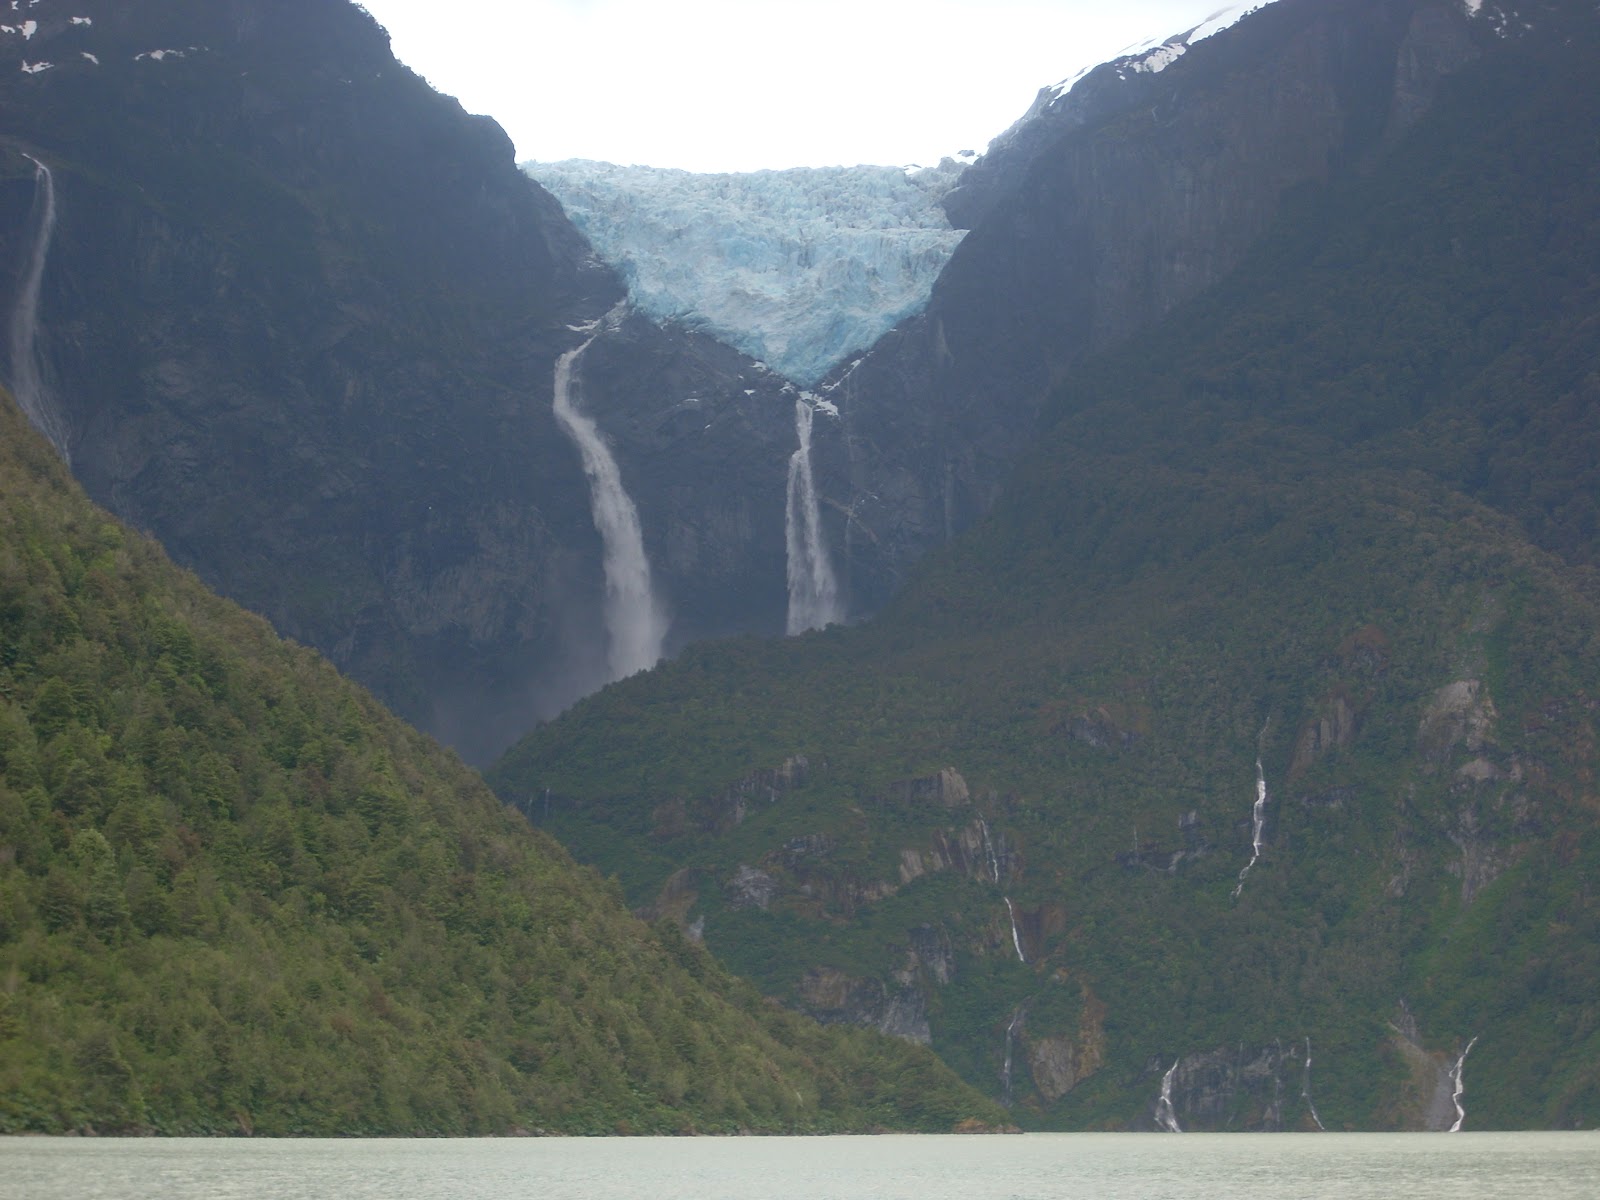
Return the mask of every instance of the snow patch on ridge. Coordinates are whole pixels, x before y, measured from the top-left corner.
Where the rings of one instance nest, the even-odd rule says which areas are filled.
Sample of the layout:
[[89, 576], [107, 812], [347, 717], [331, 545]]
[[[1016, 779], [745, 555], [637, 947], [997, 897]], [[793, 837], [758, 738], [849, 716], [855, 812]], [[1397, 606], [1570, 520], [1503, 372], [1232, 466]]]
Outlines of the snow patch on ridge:
[[[1229, 28], [1245, 17], [1264, 8], [1275, 0], [1256, 0], [1252, 3], [1237, 4], [1215, 10], [1199, 24], [1181, 33], [1167, 37], [1155, 37], [1130, 45], [1111, 64], [1123, 80], [1136, 73], [1159, 73], [1183, 56], [1192, 46]], [[1083, 78], [1101, 64], [1092, 64], [1049, 88], [1053, 100], [1062, 98]]]
[[951, 229], [938, 200], [953, 181], [951, 170], [866, 166], [719, 174], [572, 160], [556, 163], [524, 163], [523, 169], [555, 195], [600, 256], [623, 276], [635, 306], [653, 319], [677, 321], [716, 337], [803, 386], [813, 386], [848, 355], [868, 348], [899, 321], [923, 309], [936, 278], [965, 233]]
[[1495, 34], [1503, 38], [1533, 29], [1532, 24], [1522, 18], [1516, 10], [1499, 4], [1489, 3], [1485, 0], [1462, 0], [1463, 6], [1469, 17], [1486, 22]]

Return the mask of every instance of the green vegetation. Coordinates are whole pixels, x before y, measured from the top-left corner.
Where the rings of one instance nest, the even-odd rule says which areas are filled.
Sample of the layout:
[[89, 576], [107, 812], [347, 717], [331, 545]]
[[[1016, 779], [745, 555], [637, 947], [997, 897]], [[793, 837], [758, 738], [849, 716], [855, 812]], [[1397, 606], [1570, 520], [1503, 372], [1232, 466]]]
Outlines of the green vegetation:
[[392, 716], [313, 653], [278, 641], [264, 622], [219, 599], [85, 499], [4, 395], [0, 395], [0, 1131], [302, 1134], [495, 1133], [520, 1129], [586, 1133], [948, 1129], [965, 1119], [1004, 1120], [924, 1050], [865, 1032], [828, 1031], [768, 1003], [665, 922], [651, 929], [626, 912], [615, 889], [497, 803], [476, 775]]
[[[1600, 50], [1592, 9], [1559, 5], [1456, 80], [1434, 113], [1369, 171], [1294, 198], [1277, 228], [1234, 277], [1128, 350], [1086, 365], [1054, 397], [1040, 441], [995, 513], [924, 568], [895, 604], [871, 624], [777, 644], [746, 641], [692, 649], [670, 667], [608, 689], [520, 744], [489, 775], [497, 790], [647, 903], [676, 869], [691, 868], [708, 947], [777, 996], [807, 1008], [806, 971], [821, 966], [923, 998], [937, 1050], [968, 1079], [999, 1096], [1007, 1029], [1020, 1005], [1029, 1012], [1014, 1066], [1017, 1120], [1044, 1127], [1145, 1127], [1165, 1069], [1180, 1056], [1313, 1042], [1315, 1106], [1330, 1129], [1416, 1126], [1425, 1099], [1397, 1039], [1409, 1016], [1437, 1066], [1478, 1036], [1470, 1065], [1473, 1128], [1600, 1123], [1600, 844], [1595, 835], [1600, 629], [1594, 482], [1600, 470], [1600, 375], [1593, 348], [1600, 301]], [[811, 768], [803, 785], [746, 797], [737, 782], [803, 754]], [[1270, 789], [1264, 850], [1234, 898], [1248, 860], [1258, 757]], [[1238, 1084], [1206, 1122], [1246, 1125], [1272, 1100]], [[739, 866], [761, 869], [777, 886], [764, 910], [729, 887]], [[1286, 1125], [1309, 1123], [1296, 1059], [1282, 1098]], [[950, 767], [965, 777], [965, 796], [900, 785]], [[1067, 1043], [1080, 1069], [1063, 1091], [1040, 1056]], [[1006, 899], [1017, 907], [1028, 963], [1015, 956]], [[937, 970], [923, 947], [950, 946]]]

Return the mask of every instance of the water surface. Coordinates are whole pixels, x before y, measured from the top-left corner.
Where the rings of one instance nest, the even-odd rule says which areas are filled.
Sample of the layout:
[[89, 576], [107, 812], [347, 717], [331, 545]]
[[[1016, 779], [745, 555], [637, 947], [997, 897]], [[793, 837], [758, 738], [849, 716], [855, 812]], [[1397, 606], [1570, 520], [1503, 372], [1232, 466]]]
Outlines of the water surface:
[[1167, 1200], [1184, 1196], [1202, 1200], [1488, 1200], [1505, 1197], [1592, 1200], [1600, 1177], [1600, 1133], [1485, 1133], [1477, 1134], [1185, 1134], [1052, 1134], [982, 1137], [899, 1136], [794, 1138], [431, 1140], [0, 1139], [0, 1193], [15, 1200], [129, 1200], [148, 1197], [298, 1200], [336, 1196], [343, 1200], [780, 1200]]

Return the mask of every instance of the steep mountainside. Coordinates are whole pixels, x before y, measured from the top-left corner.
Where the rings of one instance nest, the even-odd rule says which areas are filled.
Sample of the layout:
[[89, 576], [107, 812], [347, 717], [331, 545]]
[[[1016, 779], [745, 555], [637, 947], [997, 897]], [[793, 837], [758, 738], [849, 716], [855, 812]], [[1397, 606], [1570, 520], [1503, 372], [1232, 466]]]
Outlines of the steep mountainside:
[[667, 925], [651, 930], [627, 915], [613, 889], [501, 806], [460, 762], [396, 720], [312, 652], [279, 642], [261, 621], [208, 593], [153, 546], [90, 504], [0, 391], [0, 1132], [357, 1133], [648, 1132], [952, 1127], [959, 1120], [1001, 1117], [930, 1057], [881, 1038], [843, 1038], [770, 1007]]
[[[941, 275], [929, 307], [807, 396], [759, 363], [681, 325], [655, 323], [618, 307], [624, 292], [549, 195], [516, 171], [507, 139], [393, 61], [383, 30], [350, 1], [39, 0], [0, 42], [0, 276], [9, 280], [5, 378], [96, 499], [159, 538], [182, 563], [366, 683], [407, 717], [482, 762], [576, 697], [698, 637], [811, 627], [881, 606], [913, 560], [985, 511], [1032, 428], [1051, 381], [1086, 352], [1113, 344], [1223, 274], [1267, 226], [1286, 188], [1356, 170], [1423, 110], [1438, 80], [1494, 41], [1493, 23], [1449, 0], [1281, 0], [1152, 72], [1131, 60], [1090, 73], [1061, 98], [1053, 92], [968, 176], [948, 211], [971, 231]], [[558, 372], [568, 405], [590, 425], [556, 416]]]
[[[26, 402], [44, 403], [75, 472], [96, 499], [157, 536], [183, 564], [373, 687], [401, 712], [480, 759], [494, 754], [533, 722], [611, 678], [602, 553], [579, 451], [552, 413], [555, 366], [624, 295], [552, 198], [515, 169], [510, 142], [490, 119], [469, 116], [393, 60], [383, 30], [349, 1], [40, 0], [28, 8], [28, 31], [0, 32], [0, 274], [8, 283], [7, 379]], [[785, 483], [797, 442], [794, 394], [769, 372], [711, 340], [619, 314], [573, 372], [639, 510], [670, 649], [691, 637], [742, 629], [782, 630], [786, 616]]]
[[[953, 224], [971, 229], [937, 283], [926, 311], [885, 338], [864, 361], [830, 379], [825, 392], [841, 411], [843, 424], [818, 446], [819, 486], [835, 506], [830, 527], [859, 609], [870, 610], [892, 593], [909, 562], [989, 510], [1054, 382], [1087, 354], [1110, 348], [1215, 282], [1238, 263], [1294, 189], [1356, 174], [1424, 112], [1439, 82], [1495, 40], [1490, 20], [1473, 20], [1460, 0], [1278, 0], [1175, 57], [1158, 47], [1097, 67], [1066, 90], [1045, 89], [1032, 110], [965, 174], [946, 202]], [[1164, 69], [1147, 69], [1164, 54]]]
[[[1600, 1121], [1600, 824], [1600, 608], [1593, 481], [1600, 476], [1600, 291], [1600, 14], [1587, 2], [1529, 5], [1438, 90], [1433, 112], [1396, 126], [1393, 60], [1361, 103], [1367, 136], [1342, 145], [1362, 167], [1298, 188], [1231, 274], [1207, 266], [1215, 285], [1123, 350], [1089, 357], [1091, 312], [1066, 350], [1078, 365], [1051, 389], [1043, 431], [995, 513], [921, 568], [904, 594], [871, 624], [773, 644], [750, 640], [697, 649], [670, 667], [608, 690], [527, 739], [491, 773], [497, 789], [588, 859], [620, 875], [633, 902], [674, 918], [766, 990], [809, 1012], [929, 1041], [958, 1070], [1039, 1127], [1338, 1129], [1581, 1126]], [[1280, 3], [1230, 32], [1265, 39], [1228, 79], [1280, 78], [1283, 47], [1342, 41], [1365, 55], [1384, 28], [1408, 38], [1451, 15], [1436, 6]], [[996, 212], [1043, 214], [1062, 180], [1044, 159]], [[1081, 151], [1110, 165], [1142, 144], [1115, 121]], [[978, 261], [988, 218], [960, 249], [936, 296]], [[1016, 353], [1042, 364], [1059, 344], [1024, 325]], [[1293, 95], [1327, 98], [1308, 50]], [[1408, 18], [1356, 28], [1329, 23], [1360, 8]], [[1038, 226], [1018, 217], [1016, 261]], [[1154, 78], [1174, 78], [1221, 34]]]

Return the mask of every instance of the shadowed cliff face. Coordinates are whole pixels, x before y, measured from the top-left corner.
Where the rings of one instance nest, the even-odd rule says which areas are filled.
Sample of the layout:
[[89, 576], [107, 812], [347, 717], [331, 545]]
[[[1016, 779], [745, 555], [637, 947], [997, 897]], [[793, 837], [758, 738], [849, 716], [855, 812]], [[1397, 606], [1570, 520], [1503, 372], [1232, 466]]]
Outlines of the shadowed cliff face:
[[[480, 754], [577, 692], [563, 683], [582, 666], [583, 629], [568, 652], [551, 633], [567, 612], [582, 611], [592, 541], [579, 472], [550, 421], [550, 364], [571, 339], [566, 323], [611, 304], [620, 292], [551, 199], [514, 171], [511, 144], [492, 121], [471, 117], [392, 60], [383, 31], [352, 5], [299, 2], [286, 4], [39, 4], [29, 54], [58, 64], [37, 77], [5, 72], [4, 137], [56, 165], [62, 212], [41, 306], [41, 343], [69, 429], [74, 468], [93, 496], [156, 535], [211, 585], [267, 615], [284, 634], [318, 646], [407, 714]], [[4, 155], [6, 225], [27, 197], [14, 150]], [[508, 702], [521, 718], [491, 735], [480, 723]]]
[[[515, 169], [511, 143], [490, 119], [470, 116], [394, 61], [381, 28], [343, 1], [43, 4], [25, 54], [55, 65], [37, 74], [0, 63], [0, 270], [18, 277], [36, 193], [32, 153], [54, 169], [61, 212], [41, 295], [38, 352], [68, 427], [73, 467], [93, 496], [155, 535], [211, 585], [269, 617], [284, 634], [317, 646], [409, 717], [477, 759], [487, 759], [530, 725], [607, 681], [600, 552], [578, 455], [551, 416], [553, 365], [623, 294], [549, 195]], [[660, 585], [675, 622], [671, 639], [783, 625], [783, 487], [794, 422], [781, 382], [720, 345], [629, 319], [584, 355], [584, 392], [638, 497]]]
[[1200, 44], [1158, 74], [1101, 66], [1060, 98], [1051, 90], [970, 169], [946, 202], [953, 223], [972, 229], [941, 277], [927, 311], [884, 339], [861, 363], [833, 380], [844, 421], [823, 486], [852, 514], [847, 539], [857, 604], [872, 608], [890, 594], [910, 561], [990, 508], [1052, 384], [1085, 355], [1116, 345], [1223, 277], [1267, 227], [1289, 190], [1358, 169], [1424, 112], [1440, 80], [1477, 55], [1464, 7], [1447, 0], [1282, 0]]

